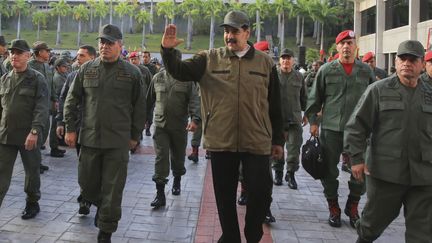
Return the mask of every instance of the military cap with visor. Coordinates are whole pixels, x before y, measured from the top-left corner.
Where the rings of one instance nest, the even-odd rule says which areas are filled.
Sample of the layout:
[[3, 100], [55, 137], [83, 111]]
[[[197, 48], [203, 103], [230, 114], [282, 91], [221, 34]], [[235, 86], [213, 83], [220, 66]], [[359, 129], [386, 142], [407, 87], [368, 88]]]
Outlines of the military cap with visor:
[[410, 55], [418, 57], [423, 58], [425, 49], [424, 48], [422, 44], [418, 41], [414, 40], [408, 40], [401, 43], [400, 42], [397, 52], [397, 56], [406, 55]]
[[25, 40], [21, 39], [15, 39], [11, 41], [11, 46], [7, 49], [10, 50], [15, 50], [13, 49], [19, 50], [25, 52], [30, 51], [30, 48], [28, 44]]
[[33, 43], [33, 47], [32, 48], [34, 51], [45, 50], [51, 51], [52, 49], [48, 47], [47, 43], [45, 42], [39, 41], [35, 41], [37, 42]]
[[287, 48], [284, 48], [281, 53], [280, 56], [281, 57], [287, 56], [294, 57], [294, 52], [291, 50]]
[[248, 16], [243, 12], [241, 11], [231, 11], [227, 13], [224, 18], [224, 22], [219, 26], [222, 27], [229, 26], [234, 28], [239, 29], [243, 27], [249, 27], [249, 25], [250, 25]]
[[58, 58], [54, 63], [54, 67], [64, 66], [68, 66], [68, 63], [66, 59], [64, 58]]
[[432, 51], [427, 51], [429, 52], [426, 52], [424, 59], [424, 61], [429, 62], [427, 61], [432, 61]]
[[105, 39], [111, 42], [115, 42], [119, 40], [122, 40], [122, 34], [120, 30], [117, 26], [109, 24], [102, 26], [102, 28], [100, 29], [98, 37], [95, 39]]

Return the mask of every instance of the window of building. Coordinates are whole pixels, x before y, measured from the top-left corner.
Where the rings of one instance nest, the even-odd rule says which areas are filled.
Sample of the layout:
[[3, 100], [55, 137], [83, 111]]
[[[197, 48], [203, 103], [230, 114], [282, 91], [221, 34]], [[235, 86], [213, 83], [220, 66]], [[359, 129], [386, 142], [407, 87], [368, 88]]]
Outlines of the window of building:
[[420, 0], [420, 22], [427, 21], [432, 19], [432, 0]]
[[361, 24], [362, 22], [361, 31], [361, 36], [372, 34], [376, 32], [376, 6], [371, 7], [361, 12]]
[[407, 0], [387, 0], [386, 2], [385, 0], [386, 21], [385, 26], [385, 30], [396, 28], [410, 24], [409, 23], [409, 1]]

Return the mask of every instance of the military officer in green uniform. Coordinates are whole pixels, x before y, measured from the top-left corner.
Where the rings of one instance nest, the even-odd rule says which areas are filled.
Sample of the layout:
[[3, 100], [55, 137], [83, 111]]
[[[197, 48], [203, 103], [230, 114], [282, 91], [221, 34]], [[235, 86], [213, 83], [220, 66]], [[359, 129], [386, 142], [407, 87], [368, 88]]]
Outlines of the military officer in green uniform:
[[5, 55], [7, 52], [7, 43], [4, 37], [5, 36], [0, 36], [0, 77], [7, 73], [7, 70], [3, 64], [3, 63], [5, 59]]
[[77, 142], [77, 120], [81, 113], [77, 106], [82, 104], [82, 120], [80, 129], [79, 140], [81, 147], [79, 158], [78, 177], [82, 198], [96, 206], [97, 210], [95, 224], [99, 229], [98, 242], [110, 242], [111, 234], [116, 231], [121, 217], [121, 209], [122, 195], [126, 180], [129, 149], [135, 147], [144, 127], [146, 110], [145, 104], [144, 83], [140, 70], [135, 66], [120, 58], [122, 47], [122, 34], [119, 28], [113, 25], [104, 25], [101, 29], [98, 36], [100, 57], [87, 62], [81, 66], [69, 90], [64, 107], [64, 119], [66, 132], [65, 140], [68, 145], [74, 147]]
[[362, 61], [363, 62], [369, 65], [373, 72], [376, 79], [377, 80], [379, 80], [387, 77], [387, 75], [386, 71], [377, 67], [376, 66], [376, 60], [375, 56], [373, 52], [368, 52], [363, 56]]
[[398, 48], [396, 60], [396, 74], [379, 82], [374, 83], [368, 87], [360, 99], [346, 126], [344, 141], [346, 150], [352, 159], [352, 174], [358, 180], [363, 180], [366, 173], [367, 193], [367, 201], [362, 213], [362, 217], [356, 224], [357, 232], [359, 236], [357, 243], [369, 243], [377, 239], [387, 227], [400, 213], [402, 205], [404, 209], [405, 223], [406, 228], [405, 237], [405, 243], [432, 243], [432, 153], [431, 149], [432, 141], [432, 84], [419, 78], [423, 65], [424, 47], [419, 41], [409, 40], [401, 43]]
[[38, 202], [41, 196], [40, 189], [40, 175], [39, 171], [41, 160], [40, 150], [41, 136], [48, 114], [48, 97], [47, 86], [44, 77], [38, 72], [30, 68], [27, 63], [31, 55], [29, 46], [25, 40], [17, 39], [12, 41], [10, 49], [11, 53], [11, 63], [13, 70], [3, 76], [0, 81], [0, 179], [0, 207], [8, 190], [11, 180], [14, 165], [18, 152], [20, 153], [24, 168], [25, 173], [24, 190], [27, 194], [25, 210], [23, 212], [22, 219], [28, 219], [33, 218], [38, 214], [40, 209]]
[[424, 62], [425, 60], [425, 72], [421, 75], [421, 79], [425, 81], [431, 82], [432, 84], [432, 51], [429, 51], [425, 53]]
[[[277, 69], [280, 83], [280, 87], [282, 107], [282, 113], [284, 120], [284, 129], [287, 153], [286, 162], [287, 171], [285, 179], [288, 183], [289, 188], [293, 189], [297, 189], [297, 183], [295, 179], [295, 173], [299, 168], [299, 161], [300, 149], [302, 142], [302, 132], [303, 134], [302, 124], [307, 123], [306, 117], [302, 118], [301, 111], [305, 109], [307, 99], [305, 86], [303, 81], [303, 77], [301, 73], [293, 69], [293, 66], [295, 62], [293, 50], [287, 49], [283, 49], [280, 55], [279, 61], [279, 65]], [[272, 166], [275, 172], [274, 183], [276, 185], [282, 185], [282, 180], [285, 161], [284, 158], [277, 160], [273, 160], [273, 164]]]
[[305, 82], [307, 93], [308, 96], [312, 88], [312, 86], [316, 79], [316, 75], [319, 69], [324, 63], [321, 61], [315, 61], [312, 63], [312, 67], [310, 71], [305, 78], [304, 82]]
[[[319, 135], [318, 113], [322, 111], [321, 131], [320, 138], [323, 151], [324, 161], [327, 166], [326, 176], [321, 181], [324, 188], [324, 194], [327, 199], [330, 213], [328, 221], [331, 226], [336, 227], [341, 227], [341, 211], [338, 201], [338, 193], [339, 181], [337, 180], [339, 173], [338, 165], [340, 156], [343, 151], [343, 134], [345, 129], [345, 125], [355, 106], [358, 100], [368, 85], [375, 81], [372, 72], [368, 66], [355, 58], [356, 45], [354, 32], [351, 30], [345, 30], [336, 36], [336, 46], [339, 55], [338, 59], [323, 65], [319, 70], [308, 99], [306, 113], [309, 119], [311, 135], [315, 136]], [[350, 219], [350, 223], [353, 227], [358, 218], [358, 204], [361, 196], [364, 192], [364, 183], [351, 176], [348, 183], [349, 187], [349, 195], [344, 212]]]
[[[155, 103], [154, 118], [155, 130], [153, 136], [154, 148], [156, 153], [155, 164], [155, 170], [152, 179], [156, 184], [157, 194], [155, 199], [151, 202], [151, 206], [157, 208], [166, 205], [164, 187], [168, 180], [169, 172], [171, 168], [174, 179], [172, 190], [172, 195], [179, 195], [181, 192], [181, 176], [186, 173], [185, 162], [185, 151], [187, 143], [187, 131], [195, 131], [196, 127], [201, 121], [197, 111], [200, 109], [196, 88], [193, 82], [181, 82], [176, 80], [163, 69], [155, 75], [152, 81], [147, 97], [147, 108], [150, 109]], [[192, 119], [188, 125], [188, 115]]]

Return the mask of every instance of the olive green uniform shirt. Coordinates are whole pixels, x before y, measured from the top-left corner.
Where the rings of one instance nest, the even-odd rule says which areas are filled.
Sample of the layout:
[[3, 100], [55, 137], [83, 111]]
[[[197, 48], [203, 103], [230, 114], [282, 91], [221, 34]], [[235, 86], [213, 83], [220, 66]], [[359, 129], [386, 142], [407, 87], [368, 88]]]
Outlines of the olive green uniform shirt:
[[53, 73], [48, 64], [46, 63], [40, 62], [35, 59], [33, 59], [28, 62], [29, 66], [33, 69], [39, 72], [45, 77], [47, 84], [49, 97], [50, 97], [49, 101], [55, 102], [59, 99], [58, 98], [55, 91], [55, 88], [53, 80]]
[[311, 124], [318, 124], [317, 113], [322, 110], [322, 120], [321, 125], [322, 129], [327, 129], [338, 132], [344, 131], [345, 125], [349, 118], [357, 102], [369, 84], [375, 81], [372, 71], [369, 66], [355, 59], [355, 61], [351, 75], [347, 75], [342, 65], [339, 60], [335, 60], [320, 67], [317, 75], [316, 80], [308, 97], [307, 106], [305, 113]]
[[346, 150], [352, 157], [351, 164], [359, 164], [366, 161], [371, 176], [388, 182], [407, 185], [432, 185], [432, 84], [420, 79], [416, 88], [410, 88], [401, 84], [399, 78], [395, 75], [373, 84], [365, 91], [348, 122], [346, 127], [344, 141]]
[[47, 86], [44, 77], [38, 72], [28, 67], [24, 72], [18, 73], [11, 71], [0, 79], [0, 97], [1, 101], [0, 112], [0, 143], [11, 145], [24, 145], [26, 139], [31, 129], [36, 129], [39, 135], [44, 128], [45, 122], [48, 118], [48, 97]]
[[80, 113], [78, 108], [82, 103], [82, 120], [79, 139], [80, 144], [88, 147], [97, 148], [120, 148], [128, 145], [131, 138], [137, 142], [140, 138], [145, 123], [146, 105], [144, 92], [145, 86], [140, 70], [135, 66], [123, 60], [119, 59], [113, 63], [108, 63], [102, 62], [100, 58], [85, 63], [79, 70], [77, 75], [72, 83], [65, 102], [64, 109], [64, 120], [67, 133], [77, 131], [77, 123]]
[[288, 73], [283, 72], [278, 66], [278, 74], [280, 83], [280, 87], [282, 108], [282, 113], [284, 121], [284, 130], [287, 130], [290, 124], [295, 124], [300, 125], [302, 122], [302, 116], [301, 111], [305, 109], [307, 99], [305, 85], [303, 81], [303, 77], [301, 73], [293, 69], [292, 71]]

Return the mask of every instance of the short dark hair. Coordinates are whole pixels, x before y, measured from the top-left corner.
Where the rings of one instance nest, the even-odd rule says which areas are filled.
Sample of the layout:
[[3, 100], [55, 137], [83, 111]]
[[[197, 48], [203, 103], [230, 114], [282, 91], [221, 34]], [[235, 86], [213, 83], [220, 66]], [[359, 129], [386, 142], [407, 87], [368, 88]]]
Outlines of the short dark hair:
[[143, 51], [143, 56], [145, 54], [149, 54], [150, 57], [151, 55], [152, 54], [148, 51]]
[[96, 49], [93, 46], [89, 45], [82, 45], [78, 48], [80, 49], [84, 49], [87, 50], [88, 54], [91, 56], [96, 57], [97, 55]]

